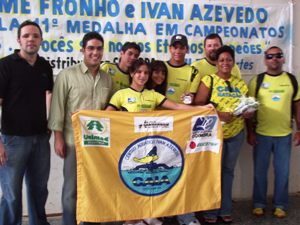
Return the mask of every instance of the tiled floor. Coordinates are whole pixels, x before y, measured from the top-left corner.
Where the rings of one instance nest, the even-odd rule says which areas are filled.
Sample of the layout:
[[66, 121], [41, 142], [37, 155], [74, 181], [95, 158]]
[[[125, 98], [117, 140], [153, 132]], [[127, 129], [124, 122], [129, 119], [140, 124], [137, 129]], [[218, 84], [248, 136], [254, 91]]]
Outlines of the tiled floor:
[[[277, 219], [272, 216], [272, 212], [271, 205], [266, 211], [266, 215], [261, 218], [257, 218], [251, 215], [251, 202], [242, 200], [234, 202], [233, 219], [234, 217], [234, 225], [296, 225], [300, 224], [300, 194], [290, 196], [290, 203], [287, 217], [283, 219]], [[49, 217], [49, 223], [52, 225], [61, 225], [61, 217]], [[168, 225], [177, 225], [176, 220], [172, 220], [164, 224]], [[28, 225], [28, 218], [24, 217], [24, 225]], [[197, 217], [202, 221], [202, 217], [201, 213], [197, 213]], [[119, 223], [109, 223], [112, 225], [121, 224]]]

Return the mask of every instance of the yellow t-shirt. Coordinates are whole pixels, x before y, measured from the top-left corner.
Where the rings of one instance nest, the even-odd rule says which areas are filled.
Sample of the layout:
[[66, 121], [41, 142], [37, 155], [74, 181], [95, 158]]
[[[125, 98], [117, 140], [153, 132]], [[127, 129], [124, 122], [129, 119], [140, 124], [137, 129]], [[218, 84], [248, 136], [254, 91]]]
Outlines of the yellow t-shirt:
[[[260, 104], [256, 116], [257, 121], [256, 128], [256, 133], [267, 136], [286, 136], [292, 132], [291, 114], [292, 102], [292, 98], [294, 89], [290, 79], [285, 71], [279, 75], [273, 76], [266, 73], [265, 74], [262, 84], [258, 91], [257, 98]], [[249, 82], [249, 96], [255, 97], [255, 92], [257, 76], [256, 76]], [[300, 93], [298, 87], [298, 91], [293, 101], [300, 100]]]
[[101, 64], [101, 69], [103, 70], [112, 77], [113, 81], [113, 93], [121, 89], [127, 88], [130, 86], [129, 79], [130, 74], [123, 71], [119, 68], [117, 64], [110, 63], [104, 62], [105, 63]]
[[139, 92], [131, 88], [127, 88], [118, 91], [113, 95], [111, 99], [109, 104], [118, 110], [126, 111], [131, 112], [139, 112], [152, 111], [158, 106], [162, 104], [166, 100], [165, 96], [153, 90], [144, 89], [143, 91]]
[[[191, 64], [193, 66], [198, 70], [200, 80], [206, 75], [215, 74], [217, 71], [217, 66], [208, 62], [206, 58], [202, 58], [202, 59], [196, 61]], [[236, 77], [241, 79], [241, 75], [239, 67], [238, 68], [237, 64], [234, 64], [234, 66], [232, 69], [231, 74]]]
[[182, 66], [178, 67], [170, 65], [168, 62], [165, 62], [166, 65], [168, 70], [167, 87], [166, 97], [171, 100], [178, 103], [181, 103], [181, 97], [183, 94], [187, 92], [196, 93], [198, 89], [199, 83], [200, 80], [197, 78], [198, 74], [198, 71], [193, 67], [189, 65], [185, 64]]
[[[232, 76], [228, 79], [229, 85], [226, 81], [215, 74], [210, 75], [205, 75], [201, 81], [209, 88], [212, 89], [210, 101], [211, 102], [215, 103], [215, 106], [218, 112], [233, 112], [238, 105], [240, 101], [240, 97], [247, 95], [248, 90], [247, 86], [243, 80]], [[229, 138], [234, 136], [238, 134], [244, 127], [244, 120], [241, 116], [237, 116], [229, 123], [225, 123], [221, 126], [223, 127], [224, 138]], [[213, 80], [213, 86], [211, 83]]]

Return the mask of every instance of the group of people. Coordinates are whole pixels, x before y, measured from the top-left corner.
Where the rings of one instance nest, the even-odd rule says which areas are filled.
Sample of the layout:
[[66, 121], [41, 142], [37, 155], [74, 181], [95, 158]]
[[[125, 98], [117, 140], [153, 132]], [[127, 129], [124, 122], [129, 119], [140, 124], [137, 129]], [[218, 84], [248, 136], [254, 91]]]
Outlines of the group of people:
[[[42, 39], [42, 31], [37, 23], [26, 21], [19, 26], [17, 40], [21, 48], [0, 60], [0, 104], [2, 108], [0, 149], [0, 181], [3, 194], [0, 201], [0, 225], [18, 225], [22, 223], [22, 181], [25, 176], [27, 192], [29, 219], [29, 225], [48, 225], [45, 208], [48, 192], [47, 185], [50, 168], [50, 149], [49, 140], [52, 130], [54, 137], [54, 148], [57, 155], [64, 159], [63, 172], [64, 179], [62, 195], [63, 225], [76, 225], [76, 159], [73, 132], [71, 122], [71, 114], [79, 110], [116, 110], [132, 112], [152, 111], [158, 108], [177, 109], [188, 109], [206, 107], [215, 107], [222, 123], [224, 138], [222, 154], [221, 187], [221, 208], [204, 212], [204, 221], [210, 225], [220, 220], [226, 223], [232, 222], [232, 189], [234, 170], [245, 135], [245, 124], [247, 124], [247, 139], [249, 144], [253, 146], [254, 170], [253, 211], [254, 216], [264, 216], [267, 203], [267, 173], [272, 152], [273, 155], [275, 178], [273, 204], [273, 215], [278, 218], [285, 218], [288, 205], [288, 188], [289, 168], [292, 140], [292, 117], [296, 122], [297, 130], [293, 138], [296, 145], [300, 145], [300, 94], [297, 81], [293, 75], [283, 70], [284, 56], [282, 49], [274, 45], [265, 51], [264, 60], [267, 71], [252, 78], [248, 87], [243, 80], [239, 69], [235, 62], [234, 50], [228, 46], [223, 45], [221, 37], [217, 34], [210, 34], [204, 40], [205, 57], [189, 65], [184, 62], [189, 49], [187, 37], [181, 34], [174, 35], [169, 44], [170, 59], [166, 62], [158, 60], [148, 63], [140, 58], [141, 48], [134, 42], [126, 42], [122, 47], [118, 64], [101, 63], [104, 44], [103, 36], [96, 32], [90, 32], [84, 35], [82, 43], [83, 62], [60, 71], [54, 83], [52, 70], [48, 62], [38, 54]], [[245, 112], [238, 116], [234, 116], [233, 111], [242, 96], [254, 96], [260, 103], [257, 113]], [[177, 220], [180, 225], [201, 225], [193, 212], [183, 215], [178, 215]], [[142, 218], [135, 221], [125, 221], [124, 224], [148, 225], [160, 225], [164, 223], [157, 218]]]

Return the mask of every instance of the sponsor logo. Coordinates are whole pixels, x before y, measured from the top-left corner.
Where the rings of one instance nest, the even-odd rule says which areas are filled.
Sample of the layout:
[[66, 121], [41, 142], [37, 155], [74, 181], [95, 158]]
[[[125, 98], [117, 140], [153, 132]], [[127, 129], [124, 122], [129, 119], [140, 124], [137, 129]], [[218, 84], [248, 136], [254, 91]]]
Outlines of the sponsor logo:
[[80, 120], [82, 133], [82, 146], [88, 147], [89, 146], [110, 147], [110, 120], [107, 118], [96, 118], [92, 117], [80, 116]]
[[135, 103], [136, 102], [136, 98], [134, 97], [129, 97], [127, 100], [128, 103]]
[[173, 117], [161, 116], [163, 117], [135, 117], [134, 120], [135, 131], [136, 133], [145, 132], [164, 131], [172, 131], [173, 129], [173, 121], [174, 123]]
[[110, 68], [109, 67], [108, 72], [110, 75], [115, 75], [116, 74], [116, 70], [112, 69], [114, 68]]
[[273, 95], [272, 98], [273, 101], [277, 102], [281, 100], [280, 96], [278, 95]]
[[208, 151], [219, 152], [219, 149], [221, 141], [216, 138], [217, 134], [217, 127], [218, 117], [215, 115], [211, 115], [209, 116], [202, 116], [194, 117], [192, 118], [191, 137], [186, 149], [187, 154], [188, 153], [192, 153], [204, 151]]
[[153, 196], [162, 194], [170, 190], [177, 182], [181, 176], [184, 165], [183, 155], [179, 146], [174, 142], [166, 137], [158, 136], [151, 136], [147, 137], [144, 137], [137, 140], [132, 143], [126, 148], [119, 161], [119, 174], [124, 184], [132, 191], [140, 195], [147, 196]]
[[268, 89], [270, 87], [270, 83], [263, 82], [261, 86], [263, 87], [261, 88]]
[[170, 88], [167, 89], [167, 94], [172, 95], [175, 93], [175, 89], [170, 87]]

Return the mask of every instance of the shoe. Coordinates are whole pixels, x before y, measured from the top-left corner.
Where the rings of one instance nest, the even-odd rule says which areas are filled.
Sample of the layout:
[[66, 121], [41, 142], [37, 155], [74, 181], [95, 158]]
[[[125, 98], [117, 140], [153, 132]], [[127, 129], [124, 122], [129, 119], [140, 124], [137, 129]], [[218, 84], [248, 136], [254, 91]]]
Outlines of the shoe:
[[231, 215], [227, 215], [223, 216], [220, 216], [221, 221], [224, 223], [232, 223], [233, 221], [233, 219]]
[[188, 222], [188, 225], [201, 225], [201, 224], [197, 219], [193, 221], [192, 220], [189, 224]]
[[145, 222], [141, 221], [134, 223], [129, 223], [131, 224], [127, 223], [122, 224], [124, 225], [147, 225]]
[[259, 208], [255, 208], [252, 210], [252, 214], [257, 217], [265, 216], [264, 215], [265, 213], [263, 208], [261, 208], [257, 207]]
[[275, 209], [273, 213], [274, 217], [279, 218], [285, 218], [287, 215], [286, 211], [280, 208], [275, 208]]
[[149, 225], [162, 225], [163, 223], [163, 222], [156, 218], [147, 218], [143, 220]]
[[204, 222], [207, 224], [213, 224], [217, 223], [217, 218], [215, 217], [204, 217]]

